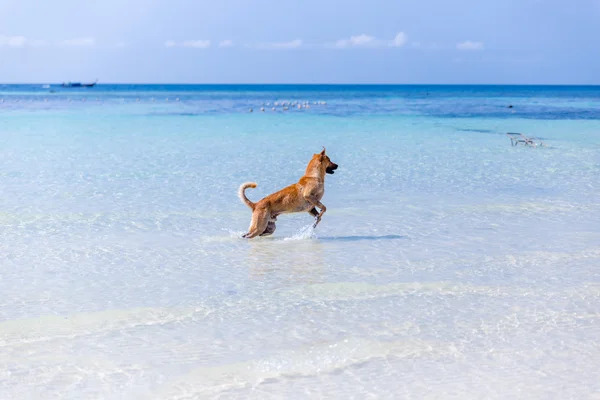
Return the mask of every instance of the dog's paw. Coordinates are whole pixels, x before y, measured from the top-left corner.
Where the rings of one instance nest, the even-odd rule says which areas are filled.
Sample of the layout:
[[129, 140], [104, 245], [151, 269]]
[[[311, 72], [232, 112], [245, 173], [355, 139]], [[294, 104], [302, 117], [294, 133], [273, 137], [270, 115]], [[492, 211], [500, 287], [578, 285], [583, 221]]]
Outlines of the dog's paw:
[[315, 219], [315, 221], [313, 225], [313, 228], [316, 228], [319, 223], [320, 223], [321, 219], [320, 215], [319, 217], [318, 215]]

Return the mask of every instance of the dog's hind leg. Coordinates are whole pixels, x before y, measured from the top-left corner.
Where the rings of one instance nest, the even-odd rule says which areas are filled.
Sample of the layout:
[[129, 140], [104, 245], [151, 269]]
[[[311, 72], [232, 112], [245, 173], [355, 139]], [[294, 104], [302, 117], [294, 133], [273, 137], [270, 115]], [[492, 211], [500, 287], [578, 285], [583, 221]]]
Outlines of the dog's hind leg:
[[276, 229], [275, 221], [273, 220], [269, 220], [267, 226], [265, 230], [260, 236], [265, 236], [272, 235]]
[[269, 217], [267, 209], [255, 209], [252, 215], [251, 225], [250, 223], [249, 231], [241, 237], [250, 239], [260, 235], [267, 229], [269, 221]]

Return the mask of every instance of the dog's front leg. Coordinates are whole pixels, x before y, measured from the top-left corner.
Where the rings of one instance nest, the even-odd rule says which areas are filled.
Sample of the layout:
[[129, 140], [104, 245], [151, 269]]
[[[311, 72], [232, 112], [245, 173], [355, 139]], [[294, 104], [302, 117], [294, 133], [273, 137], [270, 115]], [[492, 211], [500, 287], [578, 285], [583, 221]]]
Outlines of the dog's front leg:
[[[319, 208], [321, 210], [316, 216], [316, 220], [312, 228], [316, 228], [322, 217], [322, 216], [326, 211], [326, 207], [319, 201], [314, 198], [310, 197], [305, 197], [305, 198], [308, 202], [314, 206]], [[314, 216], [313, 209], [316, 214], [316, 209], [312, 208], [309, 212]]]

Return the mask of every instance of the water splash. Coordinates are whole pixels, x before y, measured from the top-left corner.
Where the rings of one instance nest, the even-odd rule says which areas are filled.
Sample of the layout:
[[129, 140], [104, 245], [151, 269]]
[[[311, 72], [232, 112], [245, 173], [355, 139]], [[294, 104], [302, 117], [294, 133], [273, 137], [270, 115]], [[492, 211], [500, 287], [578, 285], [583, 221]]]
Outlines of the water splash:
[[283, 239], [284, 241], [295, 240], [302, 240], [316, 238], [315, 230], [314, 225], [313, 223], [310, 224], [305, 226], [298, 232], [290, 237], [287, 237]]
[[244, 231], [240, 231], [228, 229], [224, 229], [227, 233], [228, 231], [228, 237], [231, 238], [240, 238], [246, 233], [248, 232]]

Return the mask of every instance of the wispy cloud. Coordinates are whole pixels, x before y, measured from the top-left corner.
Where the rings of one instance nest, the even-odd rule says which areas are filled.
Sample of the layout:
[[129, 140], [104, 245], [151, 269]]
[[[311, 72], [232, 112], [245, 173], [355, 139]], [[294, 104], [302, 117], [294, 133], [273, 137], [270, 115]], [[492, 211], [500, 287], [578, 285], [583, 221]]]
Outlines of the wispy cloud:
[[0, 46], [17, 47], [23, 47], [27, 44], [27, 39], [23, 36], [6, 36], [0, 35]]
[[395, 47], [400, 47], [404, 46], [407, 42], [408, 40], [407, 35], [403, 32], [399, 32], [395, 37], [390, 43], [390, 46]]
[[249, 46], [251, 47], [255, 47], [259, 49], [295, 49], [299, 48], [303, 46], [303, 42], [301, 39], [298, 39], [287, 42], [276, 42], [266, 43], [260, 44], [256, 46]]
[[210, 47], [211, 43], [210, 40], [187, 40], [182, 43], [183, 48], [184, 47], [195, 48], [200, 48], [202, 49]]
[[167, 40], [164, 44], [167, 48], [179, 47], [196, 48], [202, 49], [210, 47], [211, 43], [210, 40], [187, 40], [179, 43], [175, 41], [171, 40]]
[[69, 39], [63, 40], [62, 44], [66, 46], [87, 47], [91, 47], [95, 46], [95, 38], [91, 37], [83, 37], [79, 38]]
[[[92, 47], [96, 46], [96, 39], [92, 37], [83, 37], [52, 41], [37, 39], [28, 39], [23, 36], [14, 36], [0, 35], [0, 47], [4, 46], [16, 48], [23, 48], [25, 47], [30, 48], [53, 47]], [[117, 42], [115, 46], [118, 47], [125, 47], [125, 42]]]
[[471, 41], [467, 41], [460, 43], [459, 42], [456, 46], [457, 49], [463, 51], [479, 51], [484, 49], [484, 45], [483, 42]]
[[403, 47], [408, 41], [407, 35], [403, 32], [398, 32], [392, 40], [386, 40], [380, 39], [370, 35], [362, 34], [343, 39], [337, 40], [333, 45], [329, 44], [325, 44], [325, 47], [332, 47], [341, 49], [352, 48], [370, 48], [393, 47]]
[[230, 40], [223, 40], [219, 43], [218, 47], [224, 48], [225, 47], [229, 47], [233, 46], [233, 42]]
[[362, 35], [352, 36], [348, 39], [341, 39], [335, 42], [335, 47], [339, 48], [360, 47], [373, 46], [377, 43], [375, 37], [364, 34], [360, 34]]

